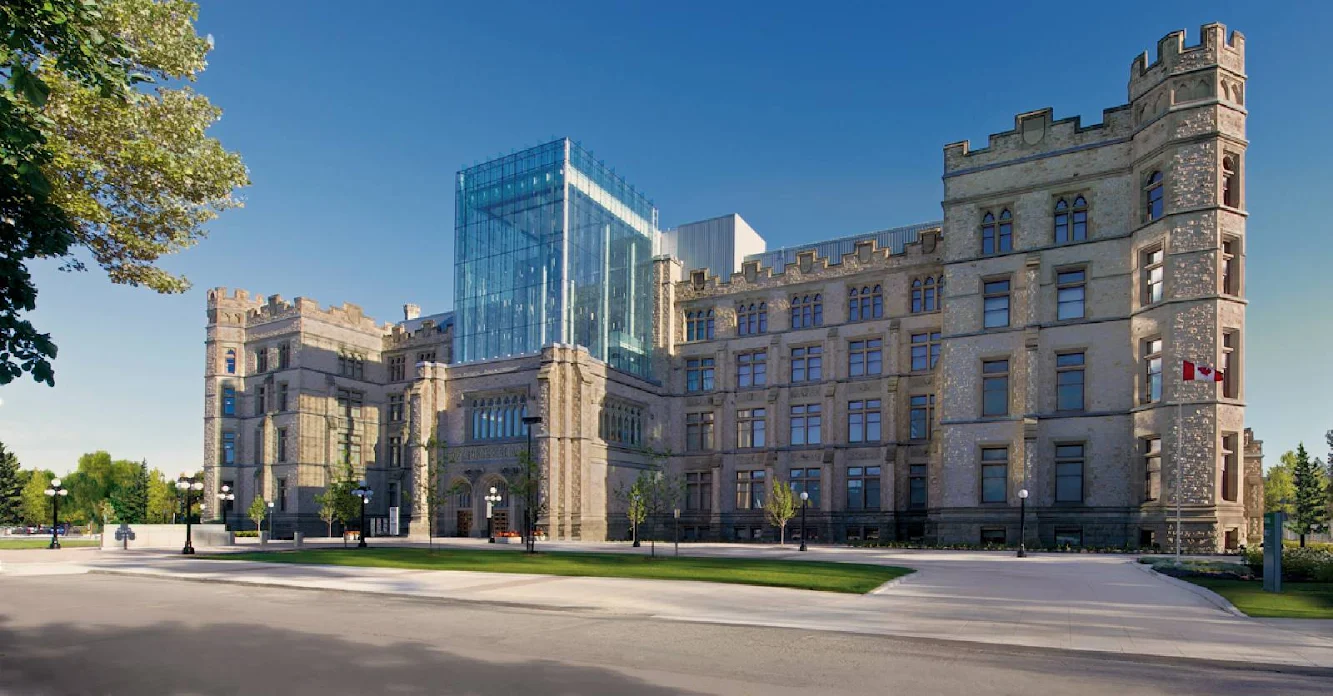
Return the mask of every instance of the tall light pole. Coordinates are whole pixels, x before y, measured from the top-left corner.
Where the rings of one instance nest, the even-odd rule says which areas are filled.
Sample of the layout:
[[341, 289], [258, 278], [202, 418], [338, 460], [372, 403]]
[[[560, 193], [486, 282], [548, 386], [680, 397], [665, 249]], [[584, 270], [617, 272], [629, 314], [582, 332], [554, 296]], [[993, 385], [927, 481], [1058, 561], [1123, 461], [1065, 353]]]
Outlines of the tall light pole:
[[673, 510], [675, 525], [674, 555], [679, 556], [679, 540], [680, 536], [679, 531], [679, 524], [681, 511], [678, 507]]
[[68, 495], [68, 490], [62, 486], [59, 477], [51, 480], [50, 485], [43, 493], [52, 498], [52, 539], [48, 547], [50, 549], [60, 549], [61, 545], [58, 538], [58, 531], [59, 523], [58, 519], [59, 499]]
[[176, 488], [184, 494], [184, 512], [187, 529], [187, 537], [182, 551], [182, 555], [192, 555], [196, 553], [192, 543], [192, 521], [190, 515], [193, 499], [193, 493], [203, 491], [203, 483], [191, 479], [181, 474], [176, 483]]
[[806, 517], [807, 513], [809, 496], [808, 492], [803, 490], [800, 495], [802, 506], [802, 517], [801, 544], [799, 550], [803, 552], [807, 551], [807, 534]]
[[529, 553], [535, 553], [535, 536], [534, 531], [536, 516], [537, 489], [540, 479], [539, 468], [532, 455], [532, 433], [533, 427], [541, 423], [543, 419], [539, 416], [524, 416], [522, 420], [526, 427], [527, 437], [527, 451], [528, 465], [525, 472], [527, 479], [525, 489], [525, 523], [528, 549]]
[[502, 498], [498, 493], [497, 488], [493, 486], [489, 488], [489, 494], [485, 496], [487, 525], [488, 543], [495, 543], [493, 524], [493, 506], [498, 505]]
[[1025, 545], [1025, 506], [1029, 493], [1027, 489], [1021, 489], [1018, 493], [1020, 500], [1020, 536], [1017, 557], [1022, 558], [1027, 556]]
[[361, 500], [360, 528], [358, 548], [367, 548], [365, 519], [366, 509], [369, 504], [374, 491], [367, 487], [366, 483], [363, 479], [351, 493]]
[[234, 493], [230, 485], [223, 485], [220, 492], [217, 495], [221, 509], [224, 526], [224, 531], [229, 531], [227, 519], [227, 514], [232, 502], [236, 499]]
[[267, 503], [269, 527], [269, 532], [268, 537], [271, 542], [273, 539], [273, 516], [275, 507], [273, 501], [268, 501]]

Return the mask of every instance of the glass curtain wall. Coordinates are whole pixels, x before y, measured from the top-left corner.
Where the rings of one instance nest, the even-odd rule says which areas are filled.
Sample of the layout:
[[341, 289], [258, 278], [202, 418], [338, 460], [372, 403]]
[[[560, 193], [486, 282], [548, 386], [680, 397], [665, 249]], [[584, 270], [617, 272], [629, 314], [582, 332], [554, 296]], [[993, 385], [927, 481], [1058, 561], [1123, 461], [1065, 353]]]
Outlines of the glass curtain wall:
[[578, 344], [615, 368], [648, 378], [652, 326], [651, 263], [657, 229], [657, 211], [648, 200], [572, 141], [562, 139], [459, 172], [457, 185], [456, 270], [457, 325], [455, 355], [464, 362], [532, 353], [553, 342]]

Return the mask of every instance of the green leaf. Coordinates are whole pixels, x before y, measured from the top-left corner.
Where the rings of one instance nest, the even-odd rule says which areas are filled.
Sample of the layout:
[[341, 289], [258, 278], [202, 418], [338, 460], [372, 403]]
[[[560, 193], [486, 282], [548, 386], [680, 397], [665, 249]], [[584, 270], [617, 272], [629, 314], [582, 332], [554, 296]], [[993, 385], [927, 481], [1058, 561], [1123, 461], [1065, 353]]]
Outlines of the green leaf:
[[49, 95], [50, 89], [43, 80], [34, 74], [23, 64], [18, 64], [13, 70], [13, 82], [15, 90], [23, 95], [26, 100], [39, 108], [44, 106]]

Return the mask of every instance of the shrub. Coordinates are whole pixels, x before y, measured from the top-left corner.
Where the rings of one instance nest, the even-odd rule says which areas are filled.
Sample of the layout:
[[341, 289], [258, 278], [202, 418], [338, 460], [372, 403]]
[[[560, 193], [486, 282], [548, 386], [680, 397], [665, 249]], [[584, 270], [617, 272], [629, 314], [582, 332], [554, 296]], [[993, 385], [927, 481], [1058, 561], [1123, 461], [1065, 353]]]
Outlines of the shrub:
[[1183, 560], [1178, 564], [1171, 558], [1158, 558], [1152, 565], [1153, 570], [1163, 574], [1175, 577], [1203, 577], [1237, 579], [1246, 580], [1253, 579], [1254, 574], [1246, 564], [1228, 562], [1206, 561], [1189, 559]]
[[[1333, 550], [1316, 547], [1301, 548], [1288, 546], [1283, 548], [1283, 579], [1292, 582], [1333, 582]], [[1245, 551], [1245, 564], [1257, 575], [1262, 575], [1263, 565], [1263, 554], [1260, 548], [1250, 548]]]
[[245, 531], [238, 531], [234, 532], [234, 536], [238, 538], [256, 538], [259, 536], [259, 532], [254, 530], [247, 530]]

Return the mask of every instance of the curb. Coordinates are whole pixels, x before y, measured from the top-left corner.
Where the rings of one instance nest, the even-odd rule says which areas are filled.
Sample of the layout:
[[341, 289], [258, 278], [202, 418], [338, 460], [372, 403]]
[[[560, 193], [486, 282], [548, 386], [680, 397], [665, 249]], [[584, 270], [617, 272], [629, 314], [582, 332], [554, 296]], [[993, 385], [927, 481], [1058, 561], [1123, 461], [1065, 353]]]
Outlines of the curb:
[[1161, 573], [1152, 568], [1147, 564], [1143, 564], [1136, 561], [1134, 565], [1138, 566], [1150, 575], [1182, 588], [1204, 599], [1223, 611], [1236, 617], [1249, 620], [1252, 618], [1242, 612], [1228, 600], [1213, 591], [1193, 583]]

